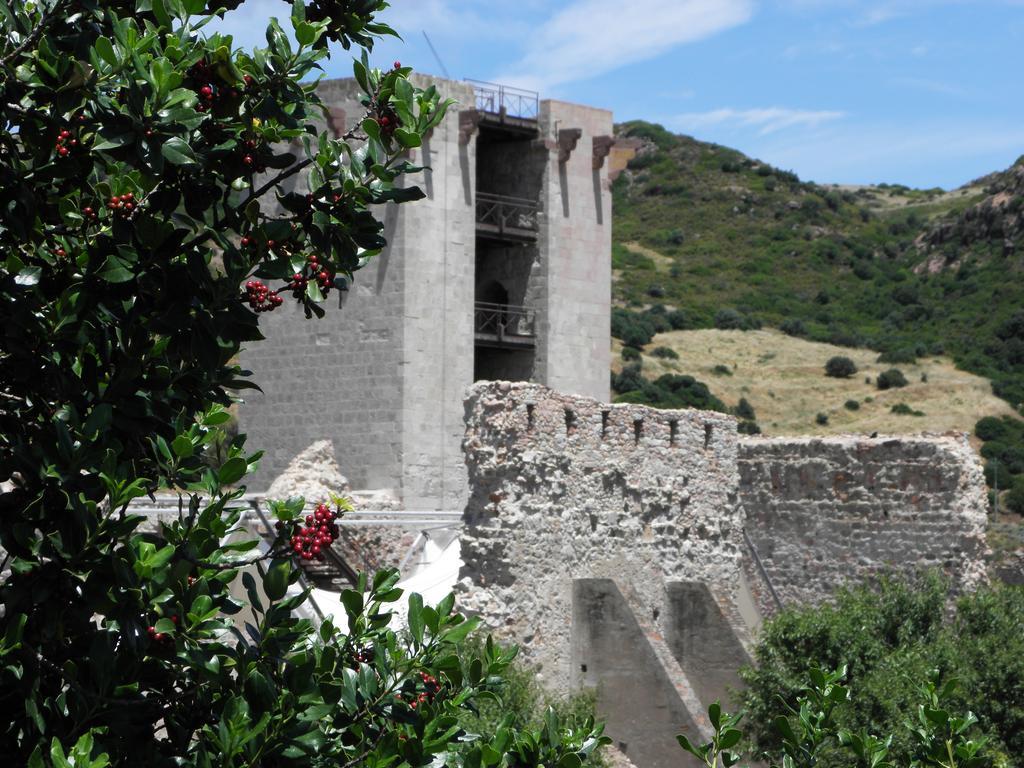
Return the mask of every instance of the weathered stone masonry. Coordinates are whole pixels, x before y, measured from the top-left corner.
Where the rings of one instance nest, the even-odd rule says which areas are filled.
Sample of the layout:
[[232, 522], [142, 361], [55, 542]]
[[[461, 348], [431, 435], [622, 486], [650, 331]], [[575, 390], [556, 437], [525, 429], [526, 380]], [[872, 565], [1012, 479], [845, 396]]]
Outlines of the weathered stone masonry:
[[[467, 401], [467, 435], [465, 446], [471, 491], [462, 538], [463, 576], [474, 584], [461, 603], [518, 642], [551, 688], [598, 687], [599, 705], [613, 735], [640, 766], [679, 765], [681, 756], [672, 736], [680, 727], [699, 728], [702, 699], [723, 697], [744, 655], [727, 618], [741, 580], [740, 513], [737, 501], [737, 437], [735, 420], [720, 414], [691, 411], [661, 411], [633, 405], [602, 405], [588, 398], [557, 394], [539, 385], [500, 383], [474, 385]], [[696, 641], [684, 619], [699, 611], [726, 628], [726, 637], [706, 656], [707, 644]]]
[[[744, 439], [739, 446], [739, 492], [747, 530], [782, 603], [815, 603], [833, 593], [841, 583], [862, 582], [882, 572], [938, 568], [962, 588], [971, 588], [984, 578], [986, 510], [985, 488], [980, 461], [963, 435], [930, 436]], [[763, 610], [773, 610], [772, 602], [755, 573], [756, 565], [748, 558], [745, 563]]]
[[[721, 414], [696, 411], [662, 411], [634, 405], [607, 405], [530, 384], [501, 382], [475, 384], [467, 397], [465, 449], [470, 485], [462, 543], [461, 605], [519, 644], [551, 689], [597, 688], [599, 711], [622, 750], [642, 768], [685, 765], [671, 734], [707, 732], [702, 712], [716, 699], [727, 700], [759, 616], [774, 610], [767, 585], [770, 580], [783, 601], [814, 603], [828, 598], [842, 582], [868, 578], [890, 568], [940, 567], [963, 589], [984, 579], [985, 497], [980, 464], [963, 437], [738, 439], [735, 420]], [[761, 558], [767, 579], [755, 563], [743, 529]]]

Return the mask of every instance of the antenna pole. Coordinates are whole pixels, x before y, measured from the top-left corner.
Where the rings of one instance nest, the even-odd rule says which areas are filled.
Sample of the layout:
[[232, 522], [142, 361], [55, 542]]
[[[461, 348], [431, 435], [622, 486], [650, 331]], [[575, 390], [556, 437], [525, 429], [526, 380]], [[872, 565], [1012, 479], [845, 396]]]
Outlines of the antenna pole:
[[451, 78], [449, 73], [438, 53], [431, 41], [425, 30], [421, 31], [433, 55], [446, 79], [450, 80]]

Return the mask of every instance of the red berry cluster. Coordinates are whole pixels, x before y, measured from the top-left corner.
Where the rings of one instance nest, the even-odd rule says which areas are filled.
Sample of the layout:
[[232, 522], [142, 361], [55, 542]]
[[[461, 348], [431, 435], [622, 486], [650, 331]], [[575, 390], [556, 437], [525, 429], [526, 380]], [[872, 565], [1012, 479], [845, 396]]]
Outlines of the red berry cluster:
[[216, 75], [204, 58], [190, 68], [189, 74], [193, 81], [193, 89], [199, 98], [199, 103], [195, 109], [200, 112], [206, 112], [224, 98], [237, 98], [238, 92], [233, 88], [221, 88], [216, 83]]
[[73, 149], [77, 147], [79, 143], [77, 138], [74, 138], [69, 130], [63, 128], [59, 133], [55, 142], [55, 148], [59, 157], [63, 158], [67, 158]]
[[[424, 690], [417, 694], [413, 693], [407, 703], [411, 709], [415, 709], [420, 705], [433, 702], [441, 690], [441, 686], [437, 679], [431, 675], [425, 672], [420, 672], [419, 676], [423, 684]], [[396, 694], [396, 699], [401, 702], [405, 702], [405, 699], [400, 695]]]
[[251, 280], [246, 283], [246, 294], [249, 305], [255, 312], [264, 312], [271, 311], [282, 304], [284, 300], [275, 292], [271, 292], [265, 284], [258, 280]]
[[375, 652], [373, 648], [369, 646], [360, 646], [359, 648], [355, 649], [352, 655], [353, 660], [357, 663], [372, 663], [375, 658]]
[[90, 206], [86, 206], [81, 209], [81, 213], [84, 220], [88, 223], [93, 223], [97, 221], [98, 215], [96, 211]]
[[331, 510], [324, 504], [319, 504], [315, 509], [313, 514], [305, 517], [305, 527], [298, 528], [297, 532], [292, 536], [290, 541], [292, 549], [297, 556], [304, 560], [322, 559], [322, 551], [334, 542], [339, 533], [337, 522], [338, 514]]
[[119, 196], [115, 195], [110, 198], [107, 204], [107, 209], [123, 218], [130, 218], [135, 207], [135, 201], [133, 193], [129, 192]]
[[[173, 642], [172, 638], [165, 633], [156, 631], [155, 627], [151, 625], [147, 629], [147, 633], [151, 641], [164, 644]], [[176, 625], [178, 624], [178, 616], [173, 614], [170, 618], [172, 622]]]
[[242, 163], [248, 171], [261, 173], [266, 170], [265, 164], [260, 160], [258, 152], [259, 143], [251, 139], [244, 142], [240, 150]]

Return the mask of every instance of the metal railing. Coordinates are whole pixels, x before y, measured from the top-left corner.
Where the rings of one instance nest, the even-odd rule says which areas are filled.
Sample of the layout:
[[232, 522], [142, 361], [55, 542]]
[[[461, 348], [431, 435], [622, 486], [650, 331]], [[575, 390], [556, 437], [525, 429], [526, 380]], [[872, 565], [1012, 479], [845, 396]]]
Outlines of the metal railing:
[[473, 86], [476, 99], [476, 108], [483, 113], [534, 121], [539, 118], [539, 93], [532, 91], [483, 81], [467, 80]]
[[494, 335], [500, 340], [510, 336], [517, 337], [533, 338], [535, 334], [536, 311], [531, 308], [520, 306], [482, 302], [476, 302], [474, 324], [476, 333]]
[[538, 215], [539, 211], [539, 203], [526, 199], [478, 192], [476, 196], [476, 220], [478, 224], [493, 227], [500, 233], [513, 230], [535, 234], [539, 229]]

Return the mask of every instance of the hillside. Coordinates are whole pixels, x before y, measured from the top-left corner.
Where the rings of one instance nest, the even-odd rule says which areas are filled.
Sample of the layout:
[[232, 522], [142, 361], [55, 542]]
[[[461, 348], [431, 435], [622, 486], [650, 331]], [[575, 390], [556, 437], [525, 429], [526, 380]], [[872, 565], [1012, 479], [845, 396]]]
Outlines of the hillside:
[[619, 135], [641, 144], [636, 157], [615, 183], [614, 299], [619, 306], [641, 309], [656, 304], [683, 310], [686, 328], [771, 326], [813, 340], [886, 352], [894, 359], [911, 361], [920, 355], [949, 354], [962, 368], [993, 380], [995, 391], [1015, 405], [1024, 402], [1024, 158], [1008, 171], [997, 173], [950, 192], [886, 185], [875, 187], [831, 187], [801, 182], [796, 176], [748, 158], [734, 150], [669, 133], [660, 127], [637, 121], [619, 126]]
[[[713, 394], [732, 407], [744, 397], [756, 413], [756, 421], [767, 435], [863, 433], [972, 432], [980, 414], [999, 416], [1014, 414], [1008, 404], [993, 395], [988, 380], [957, 369], [947, 357], [927, 357], [914, 364], [899, 366], [909, 382], [908, 387], [879, 391], [873, 383], [877, 375], [892, 366], [877, 362], [877, 353], [865, 349], [853, 350], [791, 337], [774, 330], [739, 331], [713, 330], [670, 331], [656, 335], [648, 349], [667, 347], [676, 351], [679, 359], [663, 359], [646, 352], [642, 357], [642, 370], [647, 377], [684, 373], [706, 383]], [[838, 354], [852, 358], [859, 372], [848, 379], [827, 378], [824, 374], [825, 361]], [[613, 343], [614, 371], [621, 371], [621, 342]], [[892, 413], [892, 407], [902, 403], [922, 415]], [[818, 413], [828, 416], [827, 424], [816, 423]]]

